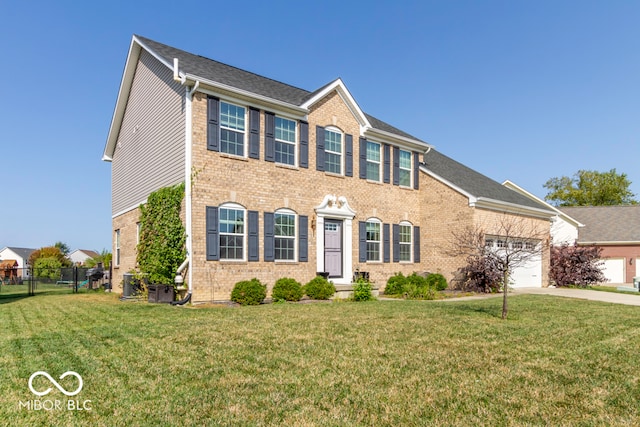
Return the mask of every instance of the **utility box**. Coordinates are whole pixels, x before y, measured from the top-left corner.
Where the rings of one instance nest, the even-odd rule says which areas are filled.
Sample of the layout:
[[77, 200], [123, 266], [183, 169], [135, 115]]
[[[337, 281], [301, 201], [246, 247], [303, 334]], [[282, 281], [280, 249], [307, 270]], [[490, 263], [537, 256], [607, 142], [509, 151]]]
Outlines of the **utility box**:
[[633, 284], [634, 288], [639, 289], [640, 287], [640, 276], [633, 278]]
[[153, 303], [172, 303], [175, 299], [175, 290], [174, 286], [170, 285], [148, 285], [148, 302]]

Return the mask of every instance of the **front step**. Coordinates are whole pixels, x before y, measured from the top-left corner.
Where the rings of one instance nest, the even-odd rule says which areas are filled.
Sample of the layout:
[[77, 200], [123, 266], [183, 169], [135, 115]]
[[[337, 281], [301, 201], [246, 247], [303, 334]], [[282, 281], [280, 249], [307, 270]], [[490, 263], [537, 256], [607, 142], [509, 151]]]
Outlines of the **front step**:
[[[333, 299], [347, 299], [353, 297], [353, 288], [355, 284], [353, 283], [351, 284], [335, 284], [336, 292], [332, 298]], [[377, 298], [379, 295], [379, 286], [373, 283], [372, 284], [372, 295]]]

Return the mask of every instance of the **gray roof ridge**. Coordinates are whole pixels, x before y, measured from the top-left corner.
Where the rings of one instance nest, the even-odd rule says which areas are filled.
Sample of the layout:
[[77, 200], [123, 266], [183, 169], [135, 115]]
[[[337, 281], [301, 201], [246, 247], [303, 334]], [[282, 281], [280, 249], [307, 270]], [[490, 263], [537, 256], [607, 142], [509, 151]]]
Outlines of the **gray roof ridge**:
[[198, 54], [189, 52], [182, 49], [171, 46], [140, 35], [134, 34], [136, 37], [144, 42], [151, 42], [157, 44], [162, 45], [167, 48], [173, 49], [181, 52], [187, 55], [200, 58], [209, 61], [234, 69], [240, 72], [248, 74], [280, 84], [287, 86], [291, 88], [309, 93], [315, 93], [318, 91], [310, 92], [309, 90], [298, 87], [294, 85], [289, 84], [276, 79], [259, 74], [255, 72], [244, 69], [230, 64], [207, 57], [203, 55]]

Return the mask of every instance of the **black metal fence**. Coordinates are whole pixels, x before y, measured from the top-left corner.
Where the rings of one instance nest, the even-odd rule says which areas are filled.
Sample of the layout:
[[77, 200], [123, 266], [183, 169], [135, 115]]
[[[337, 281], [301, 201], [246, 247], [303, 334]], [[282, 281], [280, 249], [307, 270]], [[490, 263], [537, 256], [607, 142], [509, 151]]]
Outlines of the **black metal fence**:
[[59, 268], [10, 268], [0, 269], [0, 297], [5, 298], [15, 296], [33, 295], [44, 293], [59, 294], [85, 292], [101, 289], [110, 290], [110, 272], [101, 267], [89, 268], [74, 266], [75, 267]]

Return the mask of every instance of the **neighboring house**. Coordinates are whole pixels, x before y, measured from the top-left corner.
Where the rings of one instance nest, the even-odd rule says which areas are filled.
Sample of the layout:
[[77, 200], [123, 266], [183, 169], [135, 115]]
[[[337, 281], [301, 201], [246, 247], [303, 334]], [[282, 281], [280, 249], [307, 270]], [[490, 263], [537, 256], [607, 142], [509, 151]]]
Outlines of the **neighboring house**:
[[96, 252], [91, 250], [77, 249], [70, 253], [67, 257], [71, 262], [72, 260], [73, 265], [82, 265], [89, 259], [98, 257], [100, 255]]
[[15, 260], [17, 263], [16, 270], [17, 268], [17, 273], [21, 278], [25, 279], [29, 277], [29, 268], [31, 267], [28, 263], [30, 255], [36, 250], [34, 249], [27, 248], [9, 247], [4, 247], [0, 252], [0, 260]]
[[547, 210], [555, 212], [555, 214], [552, 218], [550, 233], [551, 233], [551, 243], [554, 245], [560, 245], [564, 244], [573, 245], [578, 241], [578, 230], [585, 225], [565, 213], [561, 210], [551, 205], [509, 180], [502, 183], [506, 187], [518, 192], [536, 202], [545, 206]]
[[579, 228], [577, 243], [581, 245], [595, 245], [602, 248], [602, 257], [604, 261], [603, 273], [610, 283], [620, 284], [625, 283], [633, 283], [633, 278], [640, 275], [640, 269], [636, 266], [640, 259], [640, 205], [623, 206], [564, 207], [560, 208], [565, 214], [584, 224], [584, 227]]
[[[186, 278], [192, 292], [192, 301], [228, 300], [235, 282], [256, 277], [271, 287], [279, 277], [293, 277], [304, 284], [321, 271], [337, 284], [349, 286], [356, 271], [366, 271], [381, 288], [393, 273], [440, 272], [450, 281], [465, 259], [447, 255], [453, 231], [482, 224], [490, 236], [497, 220], [505, 215], [523, 218], [547, 234], [554, 211], [446, 157], [424, 141], [363, 112], [340, 78], [310, 92], [134, 35], [132, 39], [103, 156], [112, 166], [113, 284], [121, 287], [123, 274], [135, 269], [140, 209], [150, 193], [163, 187], [185, 182], [183, 215], [187, 236], [188, 268]], [[546, 286], [549, 250], [524, 270], [514, 285]]]

